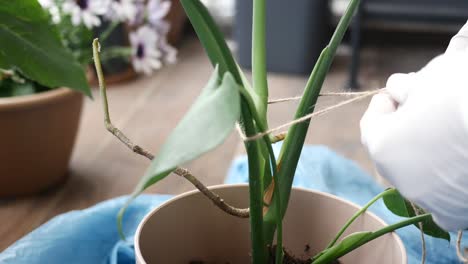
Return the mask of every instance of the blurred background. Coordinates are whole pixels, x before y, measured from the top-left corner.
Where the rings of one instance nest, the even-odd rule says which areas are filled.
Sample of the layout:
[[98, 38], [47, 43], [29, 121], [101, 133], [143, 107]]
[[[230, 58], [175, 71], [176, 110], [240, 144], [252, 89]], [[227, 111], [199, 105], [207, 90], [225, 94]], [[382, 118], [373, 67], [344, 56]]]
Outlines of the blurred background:
[[[386, 79], [393, 73], [417, 71], [435, 56], [445, 51], [450, 39], [468, 19], [468, 0], [364, 0], [340, 49], [324, 85], [324, 91], [361, 91], [385, 87]], [[171, 29], [168, 34], [169, 45], [177, 50], [176, 60], [149, 74], [136, 74], [129, 61], [107, 63], [106, 77], [109, 81], [108, 96], [113, 123], [122, 130], [136, 143], [152, 151], [156, 152], [204, 86], [210, 75], [212, 68], [197, 38], [186, 19], [178, 1], [174, 0], [166, 17]], [[72, 157], [67, 181], [61, 185], [35, 196], [0, 200], [0, 219], [9, 219], [0, 230], [0, 250], [55, 215], [71, 210], [84, 208], [103, 200], [130, 193], [149, 164], [147, 160], [130, 152], [127, 148], [105, 130], [98, 92], [93, 88], [94, 100], [86, 100], [83, 108], [80, 127]], [[269, 74], [268, 79], [271, 99], [301, 95], [308, 77], [321, 50], [326, 44], [347, 4], [348, 0], [269, 0], [267, 14], [267, 59]], [[365, 100], [344, 107], [312, 120], [307, 140], [308, 144], [325, 145], [344, 156], [355, 161], [371, 175], [375, 175], [374, 168], [360, 142], [359, 121], [370, 100]], [[227, 37], [228, 43], [244, 69], [249, 73], [251, 48], [251, 23], [252, 1], [240, 0], [203, 0]], [[232, 160], [243, 153], [243, 145], [238, 135], [234, 132], [222, 146], [186, 166], [207, 185], [222, 184]], [[295, 101], [269, 106], [270, 127], [274, 127], [291, 120], [298, 105]], [[191, 185], [178, 177], [172, 176], [150, 188], [149, 192], [176, 194], [192, 189]], [[119, 31], [114, 31], [112, 41], [128, 42], [128, 33], [125, 28]], [[336, 103], [344, 99], [327, 97], [319, 100], [317, 110]]]

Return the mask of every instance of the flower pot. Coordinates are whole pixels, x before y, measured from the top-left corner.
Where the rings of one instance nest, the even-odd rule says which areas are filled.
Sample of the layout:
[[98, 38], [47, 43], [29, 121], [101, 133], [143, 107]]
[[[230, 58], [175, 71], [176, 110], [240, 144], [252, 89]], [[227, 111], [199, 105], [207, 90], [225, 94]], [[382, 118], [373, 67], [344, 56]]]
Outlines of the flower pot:
[[0, 98], [0, 184], [0, 197], [32, 194], [44, 190], [64, 180], [67, 173], [68, 166], [78, 128], [83, 99], [83, 94], [64, 88], [60, 88], [32, 95], [7, 98]]
[[174, 46], [178, 45], [183, 35], [183, 31], [187, 18], [184, 11], [182, 6], [179, 0], [171, 0], [171, 7], [166, 17], [166, 21], [170, 24], [170, 29], [167, 36], [168, 43]]
[[[249, 220], [237, 218], [226, 214], [216, 207], [198, 191], [193, 191], [178, 196], [161, 205], [146, 216], [138, 228], [135, 237], [135, 248], [137, 263], [222, 263], [241, 264], [250, 263], [250, 247]], [[324, 193], [303, 189], [296, 188], [292, 191], [290, 203], [284, 223], [283, 230], [284, 245], [288, 251], [296, 256], [305, 257], [312, 256], [324, 249], [348, 219], [358, 210], [358, 206], [337, 197]], [[340, 259], [342, 264], [402, 264], [407, 262], [405, 249], [401, 240], [395, 233], [391, 233], [377, 239], [347, 255]], [[248, 185], [222, 185], [211, 188], [228, 202], [239, 207], [248, 207]], [[359, 231], [371, 231], [387, 226], [383, 221], [371, 213], [367, 213], [354, 222], [346, 234]]]
[[[108, 85], [121, 84], [134, 80], [137, 76], [137, 75], [132, 66], [130, 58], [119, 57], [115, 57], [106, 61], [102, 61], [102, 69]], [[130, 26], [125, 24], [120, 23], [108, 36], [106, 39], [102, 40], [101, 45], [104, 47], [130, 47], [128, 36], [129, 34]], [[98, 81], [94, 66], [95, 65], [90, 64], [87, 69], [88, 79], [91, 85], [96, 86], [98, 85]], [[94, 28], [94, 35], [100, 36], [111, 26], [111, 22], [105, 21], [98, 27]]]

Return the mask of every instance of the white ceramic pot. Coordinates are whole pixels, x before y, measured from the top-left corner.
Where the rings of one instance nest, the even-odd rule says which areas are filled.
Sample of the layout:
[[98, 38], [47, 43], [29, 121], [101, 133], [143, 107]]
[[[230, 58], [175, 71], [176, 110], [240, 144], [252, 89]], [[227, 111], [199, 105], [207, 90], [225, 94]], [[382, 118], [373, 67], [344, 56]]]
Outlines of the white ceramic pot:
[[[135, 235], [135, 248], [137, 263], [159, 264], [220, 263], [240, 264], [250, 263], [250, 246], [249, 223], [248, 219], [242, 219], [228, 215], [216, 207], [198, 191], [191, 191], [178, 196], [166, 202], [148, 214], [140, 224]], [[360, 208], [354, 204], [329, 194], [294, 187], [283, 227], [284, 246], [294, 255], [303, 257], [312, 256], [324, 249], [344, 224]], [[407, 264], [406, 252], [403, 243], [395, 233], [391, 233], [379, 238], [356, 250], [340, 259], [341, 264]], [[241, 185], [227, 185], [215, 186], [210, 188], [230, 203], [239, 207], [248, 207], [248, 185]], [[369, 211], [359, 218], [348, 230], [346, 234], [361, 231], [371, 231], [383, 228], [387, 224]]]

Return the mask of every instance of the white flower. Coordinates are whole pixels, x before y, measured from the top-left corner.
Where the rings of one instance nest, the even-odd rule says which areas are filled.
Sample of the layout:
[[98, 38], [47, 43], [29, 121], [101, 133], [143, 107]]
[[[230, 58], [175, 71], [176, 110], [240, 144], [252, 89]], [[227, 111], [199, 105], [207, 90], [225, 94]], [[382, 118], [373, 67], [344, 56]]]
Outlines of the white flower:
[[140, 25], [144, 22], [146, 14], [146, 9], [145, 0], [135, 0], [135, 10], [136, 8], [135, 16], [129, 21], [131, 25]]
[[55, 4], [53, 0], [40, 0], [37, 2], [39, 2], [41, 6], [45, 9], [47, 9], [53, 6], [55, 6]]
[[40, 5], [44, 8], [43, 9], [47, 10], [51, 16], [52, 20], [53, 23], [56, 24], [60, 23], [61, 19], [60, 12], [59, 8], [54, 1], [55, 0], [39, 0]]
[[177, 58], [177, 50], [168, 43], [166, 38], [164, 37], [163, 39], [162, 37], [158, 44], [160, 51], [161, 51], [164, 62], [171, 64], [173, 64], [176, 62]]
[[161, 54], [157, 47], [158, 42], [159, 38], [156, 32], [151, 27], [147, 26], [143, 26], [138, 28], [136, 32], [130, 32], [130, 41], [133, 49], [132, 62], [134, 68], [136, 72], [142, 72], [148, 75], [152, 73], [155, 70], [161, 68], [162, 65], [161, 60]]
[[66, 0], [63, 4], [63, 13], [71, 15], [71, 20], [73, 25], [77, 26], [83, 23], [87, 28], [91, 28], [95, 26], [99, 26], [101, 24], [100, 15], [104, 15], [108, 9], [109, 5], [109, 1], [105, 0]]
[[171, 5], [171, 1], [161, 0], [149, 0], [147, 8], [148, 16], [148, 20], [151, 25], [152, 26], [157, 29], [159, 33], [165, 35], [169, 30], [169, 25], [164, 19], [168, 13], [170, 9]]
[[126, 21], [130, 21], [134, 20], [137, 14], [137, 3], [133, 0], [112, 0], [110, 4], [108, 12], [106, 17], [110, 20], [113, 21], [120, 21], [118, 22]]

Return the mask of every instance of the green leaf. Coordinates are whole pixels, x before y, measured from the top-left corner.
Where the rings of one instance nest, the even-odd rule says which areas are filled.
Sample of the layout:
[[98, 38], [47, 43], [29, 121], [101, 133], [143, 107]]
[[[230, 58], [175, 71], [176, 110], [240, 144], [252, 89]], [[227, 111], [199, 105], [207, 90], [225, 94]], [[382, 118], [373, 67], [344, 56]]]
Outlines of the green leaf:
[[[342, 40], [344, 35], [361, 0], [351, 0], [346, 11], [340, 21], [332, 37], [328, 46], [324, 48], [318, 59], [306, 85], [305, 90], [298, 108], [295, 115], [295, 120], [313, 112], [326, 76], [330, 68], [337, 49]], [[288, 131], [287, 136], [282, 146], [279, 158], [279, 162], [281, 166], [277, 176], [282, 180], [278, 183], [283, 203], [281, 210], [283, 215], [286, 213], [287, 205], [292, 187], [294, 176], [302, 149], [309, 127], [309, 122], [303, 122], [292, 126]], [[272, 207], [277, 207], [276, 203], [273, 201], [268, 212], [265, 216], [266, 223], [274, 223], [271, 219], [274, 217]], [[268, 234], [265, 235], [271, 240], [273, 236], [274, 230], [271, 226], [267, 226]]]
[[[361, 0], [351, 0], [346, 11], [340, 21], [327, 47], [326, 46], [320, 55], [305, 87], [304, 93], [295, 115], [296, 119], [304, 116], [313, 112], [326, 76], [331, 66], [338, 47], [342, 40], [344, 35]], [[283, 199], [289, 199], [290, 192], [296, 167], [308, 130], [309, 122], [303, 122], [293, 126], [289, 129], [288, 134], [281, 149], [280, 160], [286, 162], [282, 162], [282, 166], [280, 172], [280, 176], [283, 180], [280, 184]]]
[[23, 84], [17, 84], [13, 87], [12, 96], [18, 96], [34, 94], [35, 92], [35, 88], [33, 83], [27, 82]]
[[386, 195], [383, 198], [384, 203], [389, 210], [394, 214], [401, 217], [411, 217], [415, 215], [415, 213], [411, 205], [407, 200], [403, 198], [399, 192], [397, 191], [398, 192], [393, 192]]
[[210, 15], [206, 7], [198, 0], [181, 0], [181, 3], [205, 50], [213, 65], [218, 65], [220, 75], [224, 75], [225, 72], [231, 72], [238, 84], [242, 83], [240, 75], [239, 75], [237, 66], [233, 57], [225, 41], [223, 35]]
[[[240, 114], [240, 98], [238, 85], [230, 73], [226, 73], [220, 83], [218, 68], [216, 67], [212, 76], [200, 95], [187, 113], [172, 132], [158, 153], [133, 193], [134, 198], [147, 188], [168, 176], [177, 166], [190, 161], [213, 149], [224, 141], [227, 136], [231, 133]], [[125, 206], [121, 211], [119, 218], [119, 227], [121, 222], [121, 218], [125, 209]]]
[[239, 67], [230, 51], [222, 33], [216, 24], [205, 6], [198, 0], [181, 0], [181, 3], [208, 56], [213, 65], [218, 65], [220, 74], [221, 76], [226, 72], [230, 72], [234, 77], [238, 84], [242, 85], [245, 91], [244, 96], [250, 96], [249, 100], [249, 105], [253, 106], [252, 110], [256, 110], [255, 116], [257, 120], [261, 124], [263, 131], [267, 126], [267, 112], [266, 114], [267, 103], [266, 105], [268, 93], [267, 92], [260, 95], [253, 89]]
[[91, 95], [90, 91], [83, 68], [75, 59], [71, 52], [63, 46], [60, 36], [55, 26], [50, 23], [48, 16], [36, 0], [23, 0], [19, 1], [3, 1], [0, 5], [0, 68], [18, 70], [26, 77], [50, 88], [62, 87], [68, 87], [82, 92], [87, 95]]
[[156, 182], [162, 179], [179, 165], [192, 160], [222, 143], [232, 130], [240, 114], [240, 103], [238, 86], [234, 79], [230, 73], [226, 73], [221, 83], [219, 83], [218, 72], [216, 68], [214, 73], [203, 91], [189, 111], [174, 130], [154, 160], [137, 188], [136, 192], [140, 192]]
[[[397, 191], [395, 192], [391, 192], [384, 196], [383, 197], [384, 203], [389, 210], [396, 215], [403, 217], [412, 217], [417, 216], [410, 201], [406, 199]], [[422, 223], [423, 228], [423, 232], [427, 235], [438, 238], [444, 239], [450, 242], [450, 234], [441, 228], [431, 219], [425, 219]], [[427, 213], [421, 208], [415, 205], [418, 211], [418, 215]], [[419, 223], [414, 225], [419, 229]]]
[[346, 237], [341, 241], [334, 246], [320, 253], [312, 259], [314, 264], [324, 264], [337, 259], [341, 256], [354, 249], [360, 246], [367, 238], [373, 234], [372, 232], [358, 232], [350, 235]]
[[[243, 87], [242, 92], [242, 97], [241, 122], [244, 128], [246, 135], [253, 135], [258, 133], [258, 130], [265, 130], [267, 126], [266, 110], [262, 111], [263, 108], [259, 101], [260, 96], [256, 96], [235, 61], [227, 45], [221, 32], [210, 15], [208, 11], [199, 0], [181, 0], [182, 5], [213, 65], [219, 65], [221, 75], [226, 72], [230, 72], [238, 84]], [[262, 210], [263, 206], [262, 198], [263, 176], [262, 172], [268, 157], [262, 157], [261, 143], [258, 141], [254, 142], [245, 143], [246, 150], [248, 155], [249, 171], [250, 218], [251, 228], [252, 254], [252, 263], [265, 263], [267, 258], [267, 249], [263, 234], [263, 214]]]

